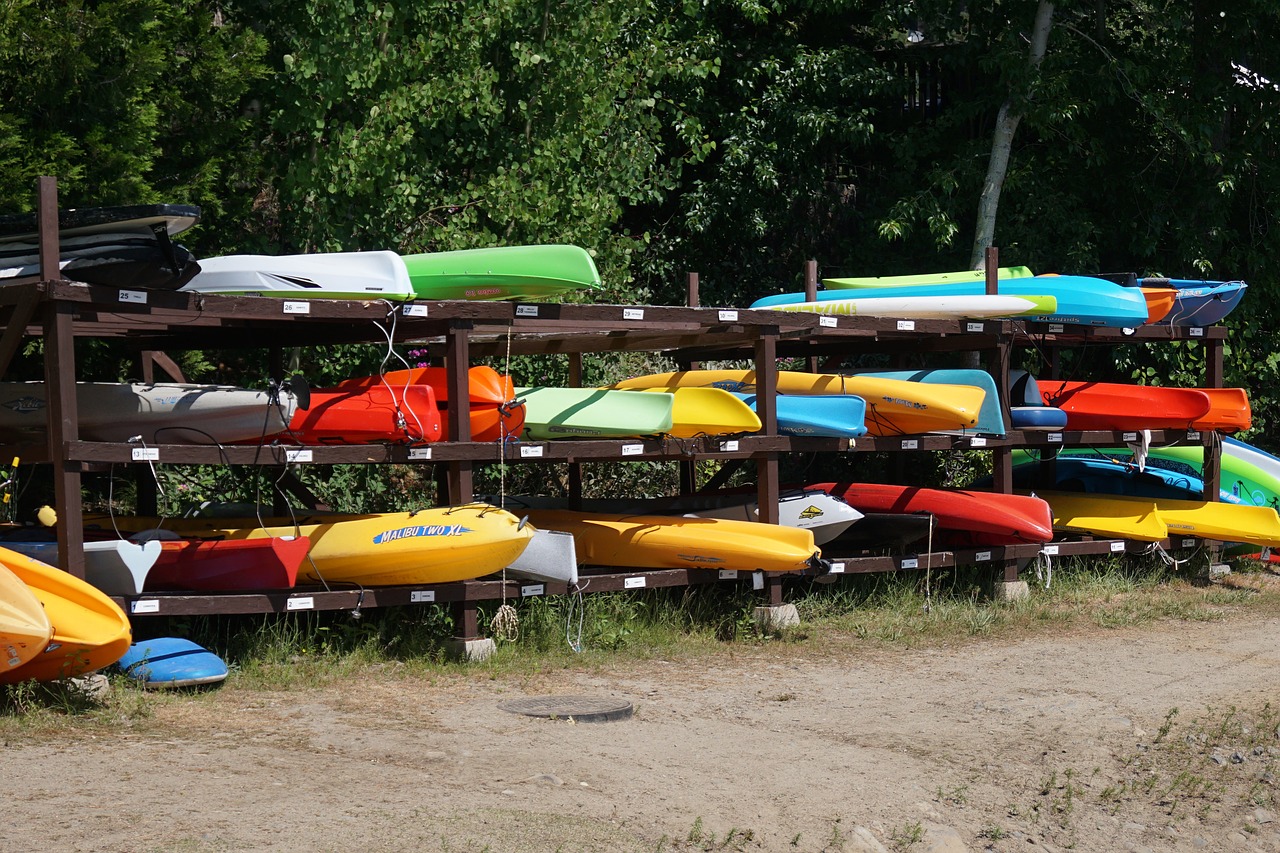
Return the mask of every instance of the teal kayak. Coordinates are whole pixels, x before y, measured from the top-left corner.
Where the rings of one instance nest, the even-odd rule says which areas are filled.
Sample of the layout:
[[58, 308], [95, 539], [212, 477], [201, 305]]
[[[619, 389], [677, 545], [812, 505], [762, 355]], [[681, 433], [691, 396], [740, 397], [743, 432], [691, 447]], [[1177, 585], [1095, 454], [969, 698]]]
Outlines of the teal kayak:
[[494, 301], [543, 299], [574, 291], [600, 289], [601, 280], [593, 260], [586, 250], [574, 245], [531, 245], [486, 248], [402, 256], [416, 298], [438, 300], [454, 299]]

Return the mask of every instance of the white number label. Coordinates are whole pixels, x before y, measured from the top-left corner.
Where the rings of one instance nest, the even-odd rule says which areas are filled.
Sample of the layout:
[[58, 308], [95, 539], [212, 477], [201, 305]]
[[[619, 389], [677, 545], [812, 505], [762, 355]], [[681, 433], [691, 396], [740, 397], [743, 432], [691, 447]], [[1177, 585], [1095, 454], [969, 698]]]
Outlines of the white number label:
[[897, 330], [902, 331], [911, 331], [916, 329], [915, 320], [897, 320]]
[[292, 463], [312, 462], [313, 458], [312, 450], [306, 449], [300, 450], [286, 450], [286, 461]]
[[1126, 432], [1123, 435], [1122, 441], [1129, 442], [1137, 441], [1138, 439], [1137, 433], [1133, 432]]
[[720, 442], [720, 450], [726, 452], [733, 452], [739, 450], [739, 442], [736, 440], [732, 440], [728, 441]]
[[523, 458], [537, 458], [542, 457], [544, 448], [540, 445], [534, 446], [520, 446], [520, 456]]
[[643, 445], [639, 444], [624, 444], [621, 448], [621, 454], [624, 456], [642, 455], [644, 451]]
[[980, 551], [975, 554], [975, 562], [981, 562], [990, 561], [992, 558], [992, 551]]
[[429, 316], [429, 309], [427, 305], [407, 304], [402, 307], [402, 314], [407, 317], [425, 317]]
[[310, 314], [310, 303], [305, 301], [285, 301], [283, 304], [283, 314]]
[[1047, 443], [1063, 443], [1063, 435], [1060, 433], [1049, 433], [1047, 436]]
[[435, 590], [415, 590], [410, 592], [410, 600], [414, 603], [431, 603], [435, 602]]
[[829, 573], [844, 573], [846, 569], [846, 564], [843, 562], [837, 561], [839, 562], [832, 562], [829, 569]]
[[432, 460], [432, 448], [416, 447], [418, 448], [410, 448], [408, 452], [408, 459], [412, 461]]
[[966, 332], [983, 332], [985, 328], [984, 324], [979, 322], [968, 322], [966, 325]]
[[1187, 433], [1187, 439], [1193, 441], [1197, 441], [1201, 439], [1201, 432], [1194, 430], [1189, 430]]
[[1185, 548], [1190, 548], [1195, 546], [1196, 542], [1195, 538], [1184, 538], [1182, 541], [1182, 546]]
[[916, 439], [905, 439], [901, 441], [901, 450], [915, 450], [919, 448], [919, 441]]
[[738, 312], [735, 310], [719, 310], [718, 315], [719, 322], [734, 322], [738, 320]]
[[119, 293], [119, 301], [123, 303], [133, 303], [146, 304], [148, 301], [147, 293], [143, 291], [121, 290]]
[[292, 597], [286, 600], [286, 607], [287, 611], [305, 610], [310, 610], [314, 609], [314, 598], [309, 595], [304, 597]]
[[623, 320], [642, 320], [644, 317], [644, 309], [638, 308], [623, 308]]
[[1063, 333], [1065, 329], [1064, 324], [1049, 324], [1049, 333]]
[[642, 577], [629, 577], [624, 579], [624, 588], [628, 589], [641, 588], [646, 587], [646, 578], [641, 576]]
[[1189, 333], [1191, 337], [1203, 337], [1204, 333], [1204, 329], [1201, 327], [1190, 327]]
[[819, 325], [823, 327], [835, 328], [838, 327], [838, 317], [827, 315], [820, 315], [819, 320]]
[[539, 317], [539, 310], [537, 305], [517, 305], [515, 313], [516, 317]]
[[755, 571], [752, 576], [752, 580], [753, 590], [759, 591], [764, 589], [765, 583], [764, 573], [761, 571]]
[[723, 580], [732, 580], [738, 577], [738, 570], [718, 570], [718, 579]]
[[156, 613], [160, 612], [160, 601], [155, 599], [139, 600], [131, 602], [130, 608], [130, 612], [135, 614]]
[[1045, 545], [1042, 549], [1042, 554], [1049, 556], [1059, 555], [1059, 546], [1055, 545]]
[[1125, 543], [1122, 541], [1113, 541], [1110, 545], [1110, 550], [1113, 552], [1123, 552], [1125, 549]]
[[904, 558], [901, 562], [900, 568], [905, 569], [909, 569], [918, 568], [918, 559], [914, 558]]
[[133, 448], [131, 451], [131, 457], [133, 461], [158, 461], [160, 457], [158, 448]]
[[522, 597], [530, 597], [543, 595], [545, 591], [545, 584], [532, 584], [530, 585], [525, 585], [521, 587], [521, 593]]
[[983, 447], [987, 446], [987, 439], [984, 437], [972, 437], [970, 440], [970, 447]]

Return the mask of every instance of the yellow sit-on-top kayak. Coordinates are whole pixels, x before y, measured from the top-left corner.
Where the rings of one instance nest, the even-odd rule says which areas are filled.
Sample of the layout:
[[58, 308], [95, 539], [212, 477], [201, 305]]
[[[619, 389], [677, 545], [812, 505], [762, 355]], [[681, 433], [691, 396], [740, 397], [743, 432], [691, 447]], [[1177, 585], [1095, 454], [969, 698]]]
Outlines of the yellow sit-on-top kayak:
[[[476, 578], [504, 568], [523, 552], [535, 530], [512, 514], [490, 505], [478, 503], [408, 512], [349, 515], [337, 514], [299, 515], [296, 522], [287, 518], [252, 519], [194, 518], [166, 520], [163, 526], [189, 537], [255, 538], [300, 535], [310, 538], [311, 549], [298, 572], [298, 584], [333, 583], [337, 582], [371, 585], [432, 584]], [[117, 519], [118, 526], [133, 528], [155, 526], [156, 519]]]
[[29, 680], [46, 681], [86, 674], [116, 662], [128, 651], [131, 641], [131, 628], [127, 616], [105, 593], [66, 572], [5, 548], [0, 548], [0, 562], [25, 584], [40, 601], [53, 629], [52, 636], [42, 651], [24, 664], [7, 670], [0, 670], [0, 683], [15, 683]]
[[0, 562], [0, 673], [6, 672], [22, 665], [42, 652], [52, 637], [53, 627], [40, 601], [29, 587]]
[[573, 534], [579, 564], [641, 569], [694, 568], [747, 571], [792, 572], [820, 566], [820, 554], [810, 530], [762, 523], [714, 518], [617, 514], [535, 509], [529, 511], [529, 519], [541, 529], [565, 531]]
[[1096, 494], [1037, 490], [1034, 494], [1049, 503], [1052, 512], [1054, 529], [1067, 532], [1088, 534], [1100, 537], [1144, 541], [1161, 541], [1169, 535], [1168, 526], [1157, 510], [1155, 502], [1150, 499]]
[[[986, 392], [981, 388], [965, 385], [929, 384], [864, 375], [815, 374], [792, 371], [778, 371], [777, 392], [786, 395], [853, 395], [863, 398], [867, 403], [866, 422], [868, 433], [875, 435], [895, 435], [966, 429], [975, 426]], [[757, 378], [753, 370], [693, 370], [636, 377], [616, 383], [609, 387], [624, 390], [660, 389], [665, 390], [687, 387], [712, 387], [739, 393], [755, 393]]]

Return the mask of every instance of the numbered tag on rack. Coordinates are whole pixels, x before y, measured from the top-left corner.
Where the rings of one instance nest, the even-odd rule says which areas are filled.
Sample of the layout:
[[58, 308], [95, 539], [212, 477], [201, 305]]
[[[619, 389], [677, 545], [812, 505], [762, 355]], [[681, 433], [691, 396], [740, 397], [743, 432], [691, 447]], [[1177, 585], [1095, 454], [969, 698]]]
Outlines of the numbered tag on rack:
[[985, 324], [980, 322], [968, 322], [966, 325], [966, 331], [972, 333], [982, 333], [985, 329]]
[[145, 600], [136, 600], [130, 603], [130, 613], [135, 614], [154, 614], [160, 612], [160, 601], [156, 599], [147, 599]]
[[309, 449], [301, 449], [297, 450], [286, 450], [286, 461], [290, 463], [305, 463], [313, 461], [313, 452]]
[[408, 459], [411, 461], [428, 461], [432, 459], [432, 448], [428, 447], [415, 447], [408, 450]]
[[718, 311], [718, 321], [728, 323], [738, 321], [738, 312], [735, 310], [722, 310], [724, 309]]
[[644, 309], [640, 308], [623, 308], [623, 320], [629, 320], [636, 321], [644, 319]]
[[1204, 337], [1204, 328], [1200, 327], [1190, 327], [1189, 332], [1190, 337]]
[[410, 317], [429, 317], [429, 310], [427, 305], [409, 304], [405, 304], [402, 309], [403, 316]]
[[819, 315], [819, 324], [821, 327], [834, 328], [838, 328], [838, 317], [827, 315]]
[[516, 306], [515, 313], [515, 317], [528, 318], [535, 318], [539, 316], [538, 306], [534, 305], [521, 304]]
[[915, 439], [902, 439], [900, 445], [900, 450], [915, 450], [919, 449], [919, 440]]
[[160, 454], [158, 448], [131, 448], [131, 457], [132, 461], [160, 461]]
[[898, 320], [896, 326], [897, 330], [902, 331], [914, 331], [916, 327], [914, 320]]
[[642, 576], [636, 576], [634, 577], [628, 577], [624, 579], [624, 588], [629, 589], [646, 588], [646, 578]]
[[434, 590], [414, 590], [410, 592], [410, 601], [413, 603], [434, 603], [436, 599]]
[[309, 314], [311, 306], [309, 302], [305, 301], [295, 301], [287, 300], [283, 302], [283, 313], [289, 315], [300, 315]]
[[520, 445], [520, 454], [521, 458], [541, 458], [543, 455], [544, 447], [540, 445]]
[[146, 291], [120, 290], [118, 293], [118, 301], [124, 303], [147, 304], [148, 298]]
[[621, 448], [621, 456], [632, 456], [643, 455], [644, 447], [642, 444], [623, 444]]
[[291, 597], [286, 600], [286, 610], [290, 611], [311, 610], [315, 609], [314, 597], [310, 596], [301, 596], [299, 597]]
[[521, 587], [521, 597], [534, 597], [543, 595], [545, 592], [545, 584], [530, 584]]

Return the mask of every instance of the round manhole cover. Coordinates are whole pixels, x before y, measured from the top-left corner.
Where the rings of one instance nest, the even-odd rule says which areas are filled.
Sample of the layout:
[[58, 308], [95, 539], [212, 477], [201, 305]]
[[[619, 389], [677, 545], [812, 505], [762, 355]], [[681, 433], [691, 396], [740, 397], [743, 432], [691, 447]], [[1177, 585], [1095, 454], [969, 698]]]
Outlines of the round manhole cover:
[[633, 715], [632, 703], [616, 699], [604, 699], [582, 696], [543, 696], [539, 697], [527, 697], [498, 705], [501, 710], [522, 715], [560, 719], [571, 719], [577, 722], [602, 722], [626, 719]]

